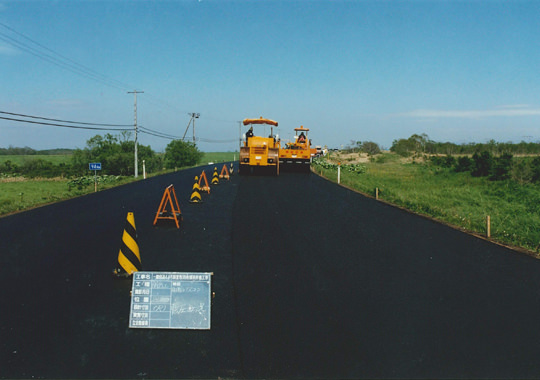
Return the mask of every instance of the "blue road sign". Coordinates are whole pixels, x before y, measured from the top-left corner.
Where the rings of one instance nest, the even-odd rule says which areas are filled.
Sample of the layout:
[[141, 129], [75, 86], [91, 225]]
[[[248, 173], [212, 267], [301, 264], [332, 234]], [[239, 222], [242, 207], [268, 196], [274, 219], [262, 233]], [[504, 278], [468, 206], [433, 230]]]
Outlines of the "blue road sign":
[[101, 163], [89, 163], [89, 170], [101, 170]]

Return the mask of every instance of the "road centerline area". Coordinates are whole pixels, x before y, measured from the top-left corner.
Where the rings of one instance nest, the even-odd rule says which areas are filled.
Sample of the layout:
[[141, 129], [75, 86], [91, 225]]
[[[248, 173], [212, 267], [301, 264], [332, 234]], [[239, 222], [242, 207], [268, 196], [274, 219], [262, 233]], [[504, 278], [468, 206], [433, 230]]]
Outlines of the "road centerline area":
[[[213, 187], [200, 204], [188, 203], [194, 179], [201, 167], [157, 177], [0, 219], [0, 284], [5, 301], [0, 318], [0, 378], [52, 377], [57, 378], [190, 378], [213, 377], [248, 378], [529, 377], [540, 377], [536, 356], [540, 343], [540, 275], [538, 261], [363, 196], [307, 173], [283, 173], [279, 176], [236, 176]], [[111, 273], [115, 266], [127, 212], [134, 214], [143, 271], [212, 272], [212, 325], [209, 331], [134, 329], [128, 328], [131, 280], [115, 280]], [[183, 215], [182, 225], [152, 223], [165, 187], [174, 184]]]

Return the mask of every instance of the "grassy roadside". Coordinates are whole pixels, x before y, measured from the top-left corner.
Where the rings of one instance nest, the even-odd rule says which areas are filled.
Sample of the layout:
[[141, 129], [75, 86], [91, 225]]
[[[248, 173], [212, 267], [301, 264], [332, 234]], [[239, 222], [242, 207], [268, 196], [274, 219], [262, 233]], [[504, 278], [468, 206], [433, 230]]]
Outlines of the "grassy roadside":
[[[25, 210], [51, 203], [76, 197], [94, 192], [94, 184], [79, 188], [73, 187], [69, 189], [69, 179], [63, 178], [42, 179], [38, 178], [32, 179], [27, 179], [20, 177], [0, 179], [0, 217], [16, 212]], [[123, 177], [114, 181], [98, 184], [98, 191], [117, 186], [134, 181], [135, 179], [131, 177]]]
[[[70, 178], [37, 178], [31, 179], [20, 177], [2, 177], [0, 174], [0, 217], [13, 213], [29, 209], [43, 205], [80, 196], [94, 192], [94, 186], [92, 174], [89, 171], [89, 177], [90, 181], [84, 181], [85, 184], [81, 186], [69, 186]], [[21, 164], [26, 160], [37, 158], [47, 160], [50, 158], [56, 164], [69, 162], [69, 155], [48, 156], [44, 155], [30, 155], [28, 156], [0, 156], [0, 161], [10, 160], [14, 163]], [[232, 161], [234, 157], [238, 158], [238, 153], [230, 152], [205, 152], [200, 165], [206, 165], [210, 162], [216, 163], [228, 161]], [[103, 190], [142, 179], [142, 173], [139, 173], [139, 178], [127, 177], [123, 177], [110, 181], [102, 181], [98, 186], [98, 191]], [[172, 170], [168, 170], [156, 173], [149, 173], [148, 177], [167, 173]]]
[[[379, 188], [379, 198], [417, 213], [428, 216], [468, 231], [486, 236], [486, 217], [491, 216], [491, 240], [505, 244], [523, 248], [538, 257], [538, 246], [540, 242], [540, 187], [532, 184], [520, 185], [512, 181], [493, 182], [485, 178], [476, 178], [467, 173], [456, 173], [451, 170], [420, 163], [403, 163], [390, 156], [375, 162], [364, 162], [365, 171], [360, 173], [341, 170], [340, 176], [342, 184], [375, 197], [375, 189]], [[317, 165], [313, 168], [331, 180], [337, 182], [337, 170]]]

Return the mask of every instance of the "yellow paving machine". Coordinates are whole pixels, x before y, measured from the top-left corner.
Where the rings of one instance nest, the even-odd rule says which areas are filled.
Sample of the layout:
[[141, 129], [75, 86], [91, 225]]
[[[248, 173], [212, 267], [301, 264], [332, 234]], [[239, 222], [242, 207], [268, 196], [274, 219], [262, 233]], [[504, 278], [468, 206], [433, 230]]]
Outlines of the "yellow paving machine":
[[279, 163], [282, 169], [286, 170], [308, 172], [310, 171], [310, 164], [315, 153], [310, 146], [311, 142], [308, 138], [309, 129], [302, 126], [299, 128], [294, 128], [295, 132], [294, 141], [286, 143], [284, 147], [280, 147], [279, 154]]
[[[260, 170], [265, 169], [275, 175], [279, 175], [279, 151], [280, 145], [278, 136], [274, 135], [273, 128], [278, 126], [278, 122], [260, 117], [259, 119], [243, 119], [243, 126], [250, 125], [249, 129], [245, 134], [244, 140], [240, 150], [239, 173], [242, 175], [254, 173], [256, 169]], [[253, 131], [253, 125], [258, 126], [262, 125], [270, 128], [270, 133], [268, 137], [262, 137], [259, 130], [257, 136]]]

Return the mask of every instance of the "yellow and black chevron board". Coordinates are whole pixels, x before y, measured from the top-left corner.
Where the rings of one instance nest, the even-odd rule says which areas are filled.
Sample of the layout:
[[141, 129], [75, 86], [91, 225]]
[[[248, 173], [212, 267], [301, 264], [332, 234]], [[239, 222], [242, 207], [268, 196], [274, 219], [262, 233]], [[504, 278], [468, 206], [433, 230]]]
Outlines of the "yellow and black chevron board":
[[118, 261], [119, 267], [113, 273], [120, 277], [129, 277], [135, 272], [142, 270], [140, 254], [137, 242], [137, 237], [134, 216], [133, 212], [128, 212], [125, 226], [122, 238], [122, 241], [118, 256]]

